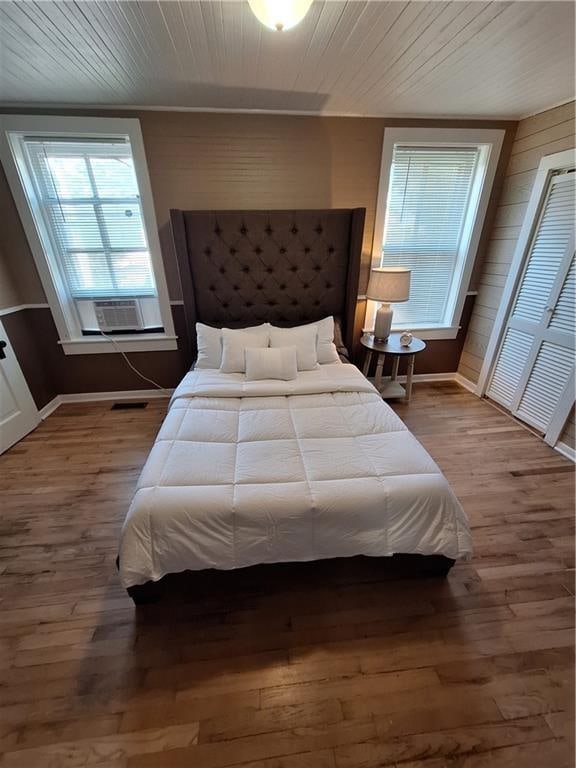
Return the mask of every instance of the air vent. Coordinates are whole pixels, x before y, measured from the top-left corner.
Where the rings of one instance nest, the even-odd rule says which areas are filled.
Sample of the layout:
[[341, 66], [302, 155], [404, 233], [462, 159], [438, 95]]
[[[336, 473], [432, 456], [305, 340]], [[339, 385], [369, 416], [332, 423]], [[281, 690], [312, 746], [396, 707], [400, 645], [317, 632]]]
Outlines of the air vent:
[[107, 300], [105, 301], [94, 301], [94, 310], [99, 328], [104, 332], [138, 330], [143, 327], [139, 304], [137, 300]]

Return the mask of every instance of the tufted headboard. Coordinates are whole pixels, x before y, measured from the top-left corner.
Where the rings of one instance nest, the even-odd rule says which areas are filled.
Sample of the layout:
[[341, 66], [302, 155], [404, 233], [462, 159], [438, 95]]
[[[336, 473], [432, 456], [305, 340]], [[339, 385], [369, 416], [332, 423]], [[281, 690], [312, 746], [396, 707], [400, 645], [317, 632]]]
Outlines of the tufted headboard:
[[171, 211], [171, 221], [182, 289], [186, 321], [192, 355], [196, 353], [195, 322], [218, 326], [237, 327], [269, 322], [282, 326], [291, 326], [314, 321], [331, 314], [340, 319], [345, 345], [352, 351], [355, 345], [354, 332], [365, 208], [352, 209], [244, 211]]

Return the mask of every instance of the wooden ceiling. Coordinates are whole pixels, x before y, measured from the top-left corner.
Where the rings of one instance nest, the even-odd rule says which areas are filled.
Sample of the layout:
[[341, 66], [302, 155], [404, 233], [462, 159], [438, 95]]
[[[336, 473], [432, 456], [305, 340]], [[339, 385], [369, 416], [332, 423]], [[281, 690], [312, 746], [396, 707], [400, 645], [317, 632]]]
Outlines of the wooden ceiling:
[[350, 115], [395, 116], [475, 116], [519, 118], [574, 98], [574, 4], [570, 2], [315, 2], [302, 24], [281, 34], [264, 28], [252, 14], [246, 1], [93, 2], [0, 2], [0, 100], [3, 104], [112, 105], [188, 108], [290, 111]]

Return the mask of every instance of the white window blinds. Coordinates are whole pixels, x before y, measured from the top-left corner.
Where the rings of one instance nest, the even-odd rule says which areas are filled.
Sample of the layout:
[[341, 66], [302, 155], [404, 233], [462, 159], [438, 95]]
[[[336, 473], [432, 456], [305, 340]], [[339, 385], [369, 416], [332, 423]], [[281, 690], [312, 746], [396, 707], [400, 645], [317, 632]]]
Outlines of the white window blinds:
[[34, 185], [39, 212], [71, 296], [76, 299], [156, 296], [156, 291], [130, 144], [127, 139], [70, 139], [23, 137], [24, 158]]
[[394, 305], [394, 323], [406, 327], [422, 327], [444, 324], [451, 289], [459, 258], [464, 258], [461, 247], [462, 235], [470, 202], [480, 151], [478, 147], [424, 147], [395, 145], [388, 193], [381, 266], [404, 266], [412, 270], [410, 300]]

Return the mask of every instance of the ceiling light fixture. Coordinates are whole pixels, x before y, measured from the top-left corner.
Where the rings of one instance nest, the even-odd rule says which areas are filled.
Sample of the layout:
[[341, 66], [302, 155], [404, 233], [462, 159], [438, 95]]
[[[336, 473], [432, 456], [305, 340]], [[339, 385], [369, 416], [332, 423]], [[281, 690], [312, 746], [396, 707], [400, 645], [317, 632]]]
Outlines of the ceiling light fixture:
[[287, 30], [297, 25], [304, 17], [307, 13], [312, 3], [312, 0], [249, 0], [249, 4], [252, 11], [261, 23], [273, 30], [282, 31]]

